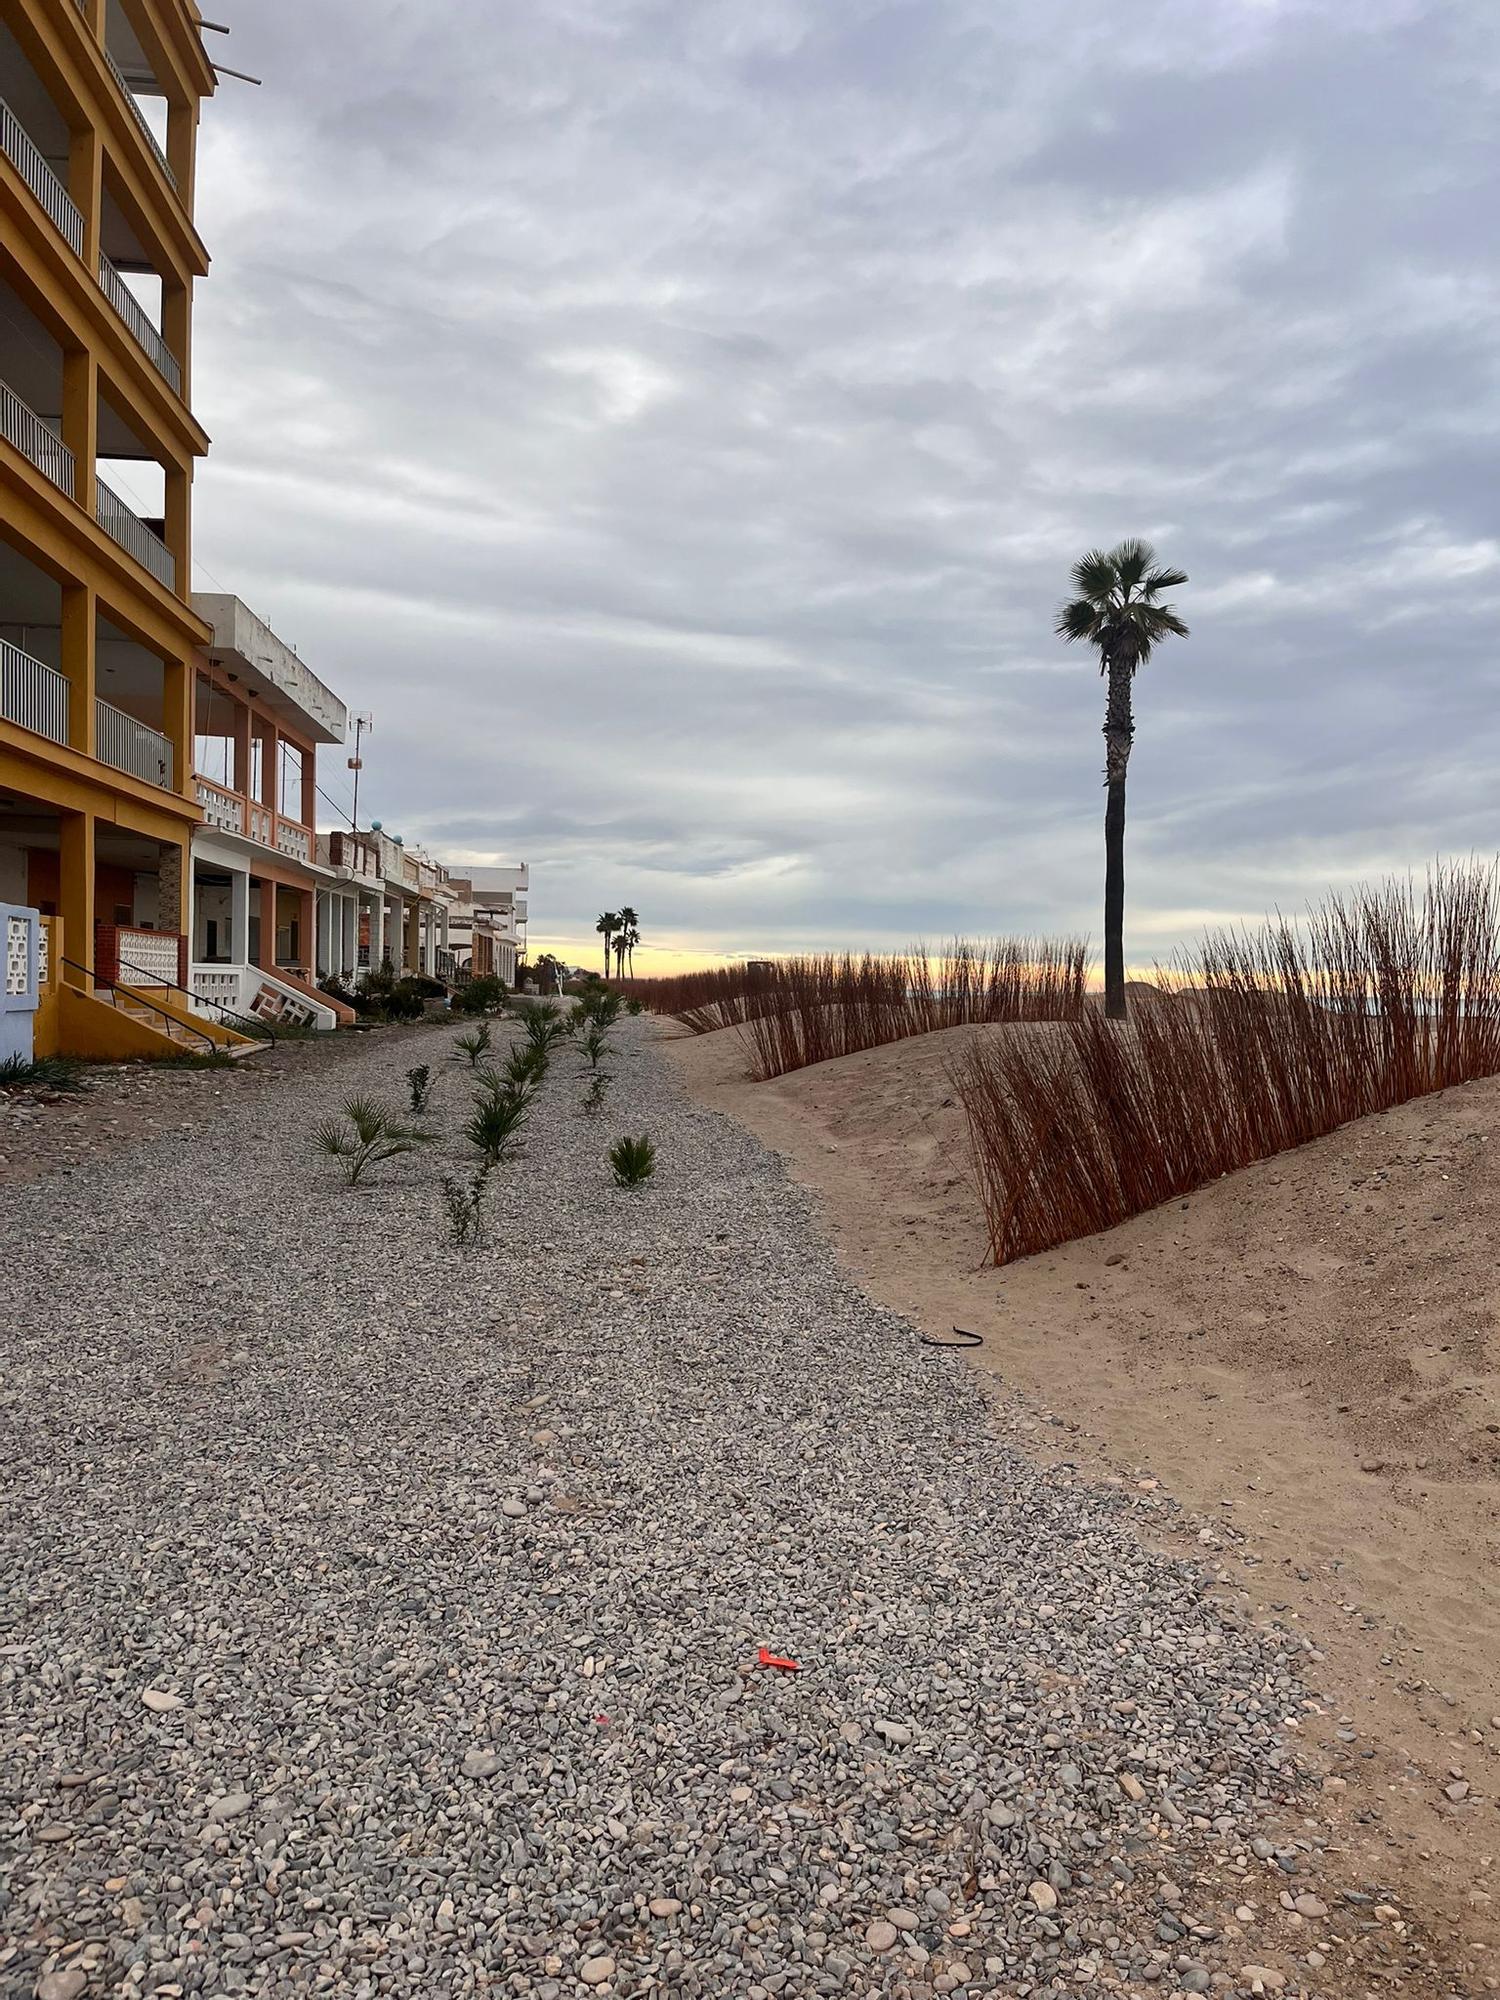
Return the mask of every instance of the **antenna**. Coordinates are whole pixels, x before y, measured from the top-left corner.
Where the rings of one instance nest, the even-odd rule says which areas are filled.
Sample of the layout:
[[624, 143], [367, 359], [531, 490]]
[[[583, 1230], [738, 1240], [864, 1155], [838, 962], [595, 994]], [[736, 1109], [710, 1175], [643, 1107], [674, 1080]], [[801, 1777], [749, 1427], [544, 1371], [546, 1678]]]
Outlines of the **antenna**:
[[351, 831], [358, 833], [358, 809], [359, 779], [363, 766], [361, 750], [363, 733], [373, 730], [373, 718], [367, 713], [360, 713], [354, 717], [356, 738], [355, 755], [347, 760], [348, 767], [353, 773], [353, 801], [351, 819]]

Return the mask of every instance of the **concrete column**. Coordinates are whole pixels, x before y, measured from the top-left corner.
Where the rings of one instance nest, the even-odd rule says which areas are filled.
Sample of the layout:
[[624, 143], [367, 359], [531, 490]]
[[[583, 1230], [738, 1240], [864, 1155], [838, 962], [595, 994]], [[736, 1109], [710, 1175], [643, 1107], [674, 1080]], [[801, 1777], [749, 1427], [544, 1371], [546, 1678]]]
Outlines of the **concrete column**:
[[162, 297], [162, 335], [165, 344], [180, 364], [183, 402], [191, 408], [191, 337], [192, 297], [191, 282], [181, 284], [164, 282]]
[[231, 789], [249, 797], [251, 788], [251, 717], [248, 703], [236, 698], [234, 706], [233, 739], [233, 770], [229, 782]]
[[344, 977], [350, 981], [354, 980], [358, 971], [358, 897], [350, 894], [343, 899], [342, 954], [342, 969]]
[[62, 592], [61, 629], [61, 666], [68, 682], [68, 740], [70, 747], [90, 756], [95, 755], [97, 674], [97, 607], [95, 593], [85, 586], [65, 586]]
[[63, 361], [62, 440], [75, 459], [73, 498], [91, 519], [95, 514], [98, 443], [98, 370], [93, 355], [84, 349], [65, 350]]
[[93, 280], [97, 280], [101, 245], [102, 213], [102, 177], [103, 147], [100, 133], [92, 127], [85, 127], [71, 135], [68, 170], [68, 191], [84, 222], [84, 263]]
[[308, 978], [315, 981], [317, 961], [315, 904], [314, 891], [310, 888], [293, 892], [297, 898], [298, 920], [295, 962], [303, 967]]
[[195, 671], [188, 660], [180, 658], [163, 660], [163, 713], [162, 730], [172, 744], [173, 790], [186, 795], [193, 795], [192, 769], [194, 741], [192, 707], [195, 690]]
[[262, 970], [275, 971], [276, 884], [264, 878], [258, 878], [259, 912], [257, 962]]
[[369, 971], [378, 972], [384, 959], [386, 947], [385, 902], [383, 895], [378, 893], [369, 900]]
[[250, 877], [248, 871], [231, 871], [231, 898], [229, 958], [235, 965], [249, 965]]
[[302, 748], [300, 817], [308, 828], [315, 828], [317, 812], [316, 781], [316, 750], [311, 744]]
[[63, 979], [85, 991], [92, 991], [92, 979], [77, 967], [91, 968], [95, 961], [95, 821], [88, 813], [64, 812], [60, 820], [60, 888], [58, 908], [63, 925], [62, 953], [75, 964], [62, 966]]
[[164, 484], [164, 522], [166, 546], [174, 557], [176, 595], [185, 600], [191, 596], [191, 518], [192, 468], [190, 460], [185, 466], [169, 466], [166, 470]]

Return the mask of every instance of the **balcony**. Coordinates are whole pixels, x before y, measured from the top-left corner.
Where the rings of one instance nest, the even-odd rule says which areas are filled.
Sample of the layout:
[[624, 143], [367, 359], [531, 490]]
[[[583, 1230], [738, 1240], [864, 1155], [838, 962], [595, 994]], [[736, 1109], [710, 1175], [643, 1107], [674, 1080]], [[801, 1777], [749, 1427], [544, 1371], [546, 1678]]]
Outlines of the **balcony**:
[[70, 499], [76, 497], [75, 457], [47, 424], [4, 384], [0, 382], [0, 434]]
[[65, 676], [5, 641], [0, 641], [0, 717], [59, 744], [66, 744], [68, 733], [68, 684]]
[[195, 779], [195, 793], [206, 824], [220, 830], [243, 836], [245, 832], [246, 802], [242, 797], [198, 775]]
[[113, 55], [105, 48], [103, 52], [105, 61], [113, 76], [128, 107], [159, 167], [174, 192], [178, 189], [177, 177], [137, 99]]
[[105, 532], [171, 590], [175, 591], [176, 577], [175, 559], [158, 535], [101, 480], [96, 479], [96, 518]]
[[119, 272], [107, 256], [101, 253], [99, 261], [99, 283], [109, 301], [159, 373], [177, 395], [181, 396], [182, 382], [180, 363], [167, 347], [146, 313], [124, 282]]
[[100, 699], [96, 699], [96, 755], [98, 760], [118, 770], [166, 790], [173, 790], [173, 746], [167, 737]]
[[84, 250], [85, 233], [84, 218], [61, 182], [6, 102], [0, 98], [0, 149], [9, 160], [75, 253], [81, 258]]
[[195, 775], [195, 794], [207, 825], [255, 842], [299, 862], [310, 863], [313, 853], [313, 835], [311, 829], [300, 822], [278, 814], [273, 809], [202, 776]]

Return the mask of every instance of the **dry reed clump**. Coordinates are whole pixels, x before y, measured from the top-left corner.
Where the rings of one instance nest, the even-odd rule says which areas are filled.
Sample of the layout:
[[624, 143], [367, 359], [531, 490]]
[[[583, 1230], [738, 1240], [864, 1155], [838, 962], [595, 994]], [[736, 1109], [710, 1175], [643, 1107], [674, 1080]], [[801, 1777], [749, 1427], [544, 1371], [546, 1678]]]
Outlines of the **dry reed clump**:
[[669, 1013], [696, 1034], [734, 1025], [743, 1029], [753, 1049], [752, 1075], [762, 1081], [815, 1063], [938, 1029], [973, 1023], [1072, 1019], [1082, 1013], [1089, 966], [1088, 944], [1080, 940], [1005, 939], [985, 942], [956, 940], [936, 956], [923, 947], [895, 955], [811, 954], [636, 985], [633, 990], [653, 1011]]
[[1500, 879], [1493, 864], [1435, 867], [1421, 889], [1408, 880], [1328, 898], [1299, 928], [1278, 917], [1258, 932], [1217, 933], [1158, 979], [1164, 998], [1136, 1008], [1126, 1025], [1091, 1012], [1049, 1035], [1017, 1035], [974, 1043], [950, 1068], [967, 1115], [973, 1161], [995, 1264], [1005, 1263], [1100, 1230], [1239, 1168], [1327, 1133], [1342, 1123], [1441, 1088], [1500, 1072]]
[[767, 969], [759, 964], [752, 967], [734, 966], [674, 976], [627, 982], [625, 990], [649, 1011], [674, 1018], [696, 1035], [742, 1023], [755, 1007], [767, 981]]

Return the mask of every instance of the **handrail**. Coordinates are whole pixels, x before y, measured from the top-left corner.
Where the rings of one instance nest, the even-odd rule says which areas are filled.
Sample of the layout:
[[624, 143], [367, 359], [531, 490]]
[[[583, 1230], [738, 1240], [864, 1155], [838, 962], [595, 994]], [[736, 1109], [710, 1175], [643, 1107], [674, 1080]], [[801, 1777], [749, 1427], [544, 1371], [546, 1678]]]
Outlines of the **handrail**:
[[[251, 1026], [253, 1032], [263, 1035], [274, 1046], [277, 1039], [269, 1023], [256, 1017], [240, 1013], [208, 995], [202, 995], [174, 980], [163, 979], [150, 969], [120, 957], [117, 961], [121, 966], [149, 977], [154, 984], [166, 986], [199, 1004], [215, 1007], [222, 1014]], [[129, 990], [133, 993], [136, 989], [132, 986]]]
[[[79, 963], [62, 954], [61, 963], [88, 975], [98, 986], [103, 986], [114, 992], [126, 992], [132, 1001], [160, 1014], [168, 1022], [187, 1027], [207, 1043], [211, 1051], [218, 1053], [220, 1046], [207, 1031], [190, 1022], [186, 1022], [143, 996], [138, 989], [102, 975], [95, 968]], [[161, 984], [175, 984], [175, 982], [160, 981]]]

